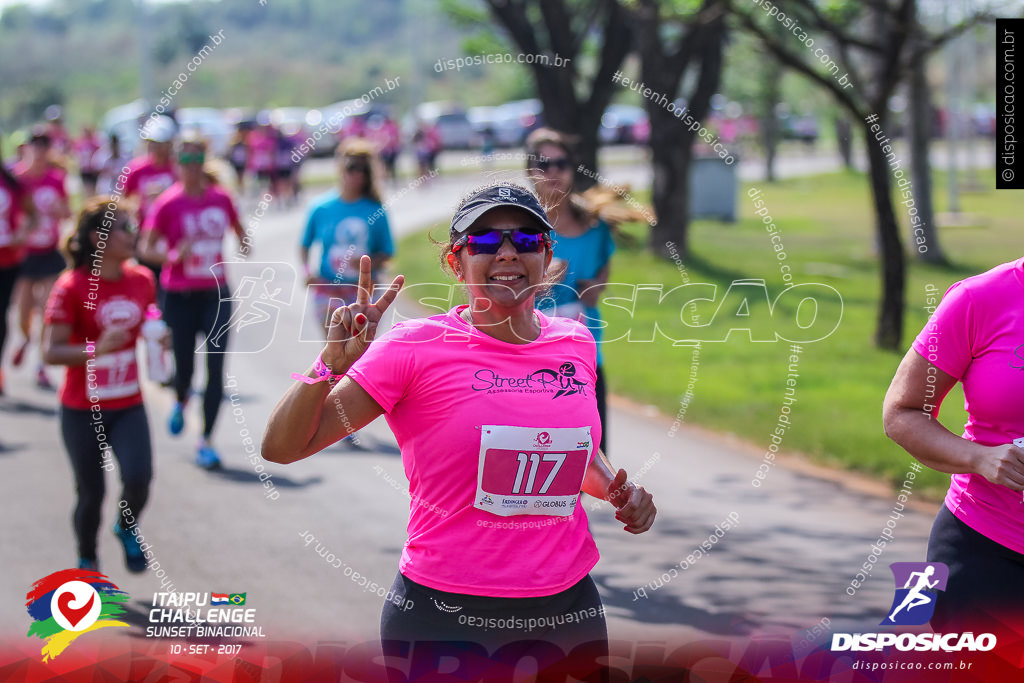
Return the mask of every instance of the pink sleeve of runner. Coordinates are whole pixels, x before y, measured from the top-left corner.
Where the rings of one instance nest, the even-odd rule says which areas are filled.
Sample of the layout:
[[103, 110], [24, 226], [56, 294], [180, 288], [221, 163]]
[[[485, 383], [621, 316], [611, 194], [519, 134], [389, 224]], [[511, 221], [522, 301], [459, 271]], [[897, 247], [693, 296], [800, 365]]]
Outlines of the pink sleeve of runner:
[[925, 326], [915, 339], [912, 346], [917, 353], [944, 372], [958, 379], [962, 378], [973, 357], [971, 340], [975, 337], [975, 319], [971, 297], [967, 287], [960, 281], [951, 286]]
[[359, 384], [387, 413], [391, 413], [395, 406], [406, 394], [412, 379], [415, 375], [414, 354], [428, 353], [430, 344], [421, 344], [416, 349], [406, 331], [399, 325], [373, 341], [360, 359], [345, 373]]

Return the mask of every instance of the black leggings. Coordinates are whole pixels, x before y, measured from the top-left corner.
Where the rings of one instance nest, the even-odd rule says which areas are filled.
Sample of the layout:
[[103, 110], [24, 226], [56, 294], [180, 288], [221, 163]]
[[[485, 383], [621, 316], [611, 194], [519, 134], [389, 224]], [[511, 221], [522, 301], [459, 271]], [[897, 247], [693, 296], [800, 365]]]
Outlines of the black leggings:
[[[203, 437], [208, 437], [212, 434], [223, 397], [223, 374], [225, 353], [229, 332], [220, 328], [230, 319], [231, 309], [230, 301], [221, 301], [218, 289], [188, 291], [165, 291], [164, 318], [171, 330], [173, 353], [176, 367], [174, 382], [178, 403], [184, 403], [189, 395], [194, 372], [194, 364], [197, 340], [201, 333], [206, 353], [207, 384], [204, 393], [203, 409], [204, 421]], [[211, 352], [210, 345], [204, 341], [215, 331], [218, 335], [218, 348]]]
[[525, 598], [499, 598], [450, 593], [433, 589], [412, 581], [399, 572], [393, 584], [381, 615], [381, 636], [383, 653], [388, 661], [389, 675], [411, 667], [424, 666], [424, 672], [410, 671], [409, 681], [428, 671], [444, 656], [457, 658], [466, 681], [480, 678], [477, 668], [488, 661], [514, 669], [521, 660], [535, 660], [540, 671], [555, 664], [564, 666], [569, 653], [573, 653], [571, 665], [582, 679], [601, 669], [594, 660], [608, 654], [608, 638], [603, 606], [595, 584], [589, 575], [570, 588], [552, 596]]
[[20, 264], [5, 268], [0, 268], [0, 358], [2, 358], [8, 332], [8, 311], [14, 287], [17, 280], [20, 269]]
[[[101, 514], [101, 507], [105, 493], [105, 470], [113, 469], [112, 451], [118, 462], [122, 484], [118, 521], [124, 527], [128, 527], [121, 515], [127, 513], [137, 520], [147, 501], [152, 474], [152, 460], [149, 428], [143, 404], [120, 410], [105, 410], [95, 413], [88, 410], [78, 410], [61, 406], [59, 415], [63, 441], [71, 462], [76, 485], [77, 497], [73, 520], [80, 558], [93, 561], [97, 559], [96, 546]], [[93, 419], [93, 415], [99, 416], [98, 422]]]
[[990, 539], [973, 529], [956, 516], [943, 504], [933, 525], [929, 540], [927, 555], [928, 562], [944, 562], [950, 570], [946, 590], [938, 594], [935, 611], [931, 624], [935, 632], [962, 631], [980, 628], [991, 630], [997, 628], [999, 623], [1010, 620], [1020, 623], [1024, 622], [1024, 556]]

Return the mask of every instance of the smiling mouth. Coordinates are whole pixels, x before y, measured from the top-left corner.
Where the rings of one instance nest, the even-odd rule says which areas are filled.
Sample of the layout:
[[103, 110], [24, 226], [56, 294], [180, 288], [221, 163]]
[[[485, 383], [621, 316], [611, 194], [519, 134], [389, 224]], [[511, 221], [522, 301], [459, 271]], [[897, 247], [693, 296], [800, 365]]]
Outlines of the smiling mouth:
[[504, 282], [510, 282], [519, 280], [524, 279], [524, 275], [496, 275], [489, 278], [491, 281]]

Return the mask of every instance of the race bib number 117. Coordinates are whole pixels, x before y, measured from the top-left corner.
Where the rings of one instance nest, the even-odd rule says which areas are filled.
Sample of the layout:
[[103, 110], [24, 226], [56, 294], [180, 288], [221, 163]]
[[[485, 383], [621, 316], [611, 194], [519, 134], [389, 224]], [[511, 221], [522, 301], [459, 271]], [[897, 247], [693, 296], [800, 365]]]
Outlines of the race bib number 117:
[[484, 425], [481, 429], [481, 445], [478, 470], [478, 485], [475, 507], [500, 516], [527, 515], [569, 516], [575, 508], [593, 448], [589, 426], [574, 428], [549, 428]]

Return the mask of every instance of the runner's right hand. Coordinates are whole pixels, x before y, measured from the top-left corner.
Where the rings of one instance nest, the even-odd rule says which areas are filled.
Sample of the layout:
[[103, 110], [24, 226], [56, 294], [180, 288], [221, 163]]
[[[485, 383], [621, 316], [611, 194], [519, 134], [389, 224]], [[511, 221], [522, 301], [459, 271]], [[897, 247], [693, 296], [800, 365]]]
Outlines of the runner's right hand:
[[1024, 448], [1019, 447], [1012, 444], [1005, 444], [991, 447], [979, 464], [978, 473], [985, 477], [990, 482], [1005, 486], [1015, 491], [1024, 491]]
[[333, 313], [328, 330], [327, 343], [322, 353], [321, 359], [336, 374], [342, 374], [364, 353], [374, 338], [377, 326], [384, 313], [396, 297], [404, 282], [404, 275], [398, 275], [384, 294], [375, 304], [369, 302], [372, 285], [370, 257], [365, 255], [360, 258], [359, 267], [358, 291], [355, 303], [340, 307]]
[[106, 327], [101, 333], [95, 345], [95, 355], [98, 356], [115, 351], [123, 347], [129, 341], [130, 336], [127, 330], [117, 327]]

